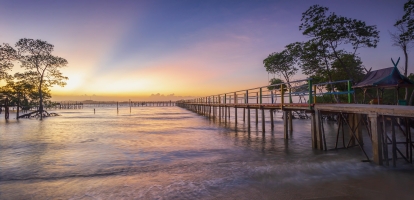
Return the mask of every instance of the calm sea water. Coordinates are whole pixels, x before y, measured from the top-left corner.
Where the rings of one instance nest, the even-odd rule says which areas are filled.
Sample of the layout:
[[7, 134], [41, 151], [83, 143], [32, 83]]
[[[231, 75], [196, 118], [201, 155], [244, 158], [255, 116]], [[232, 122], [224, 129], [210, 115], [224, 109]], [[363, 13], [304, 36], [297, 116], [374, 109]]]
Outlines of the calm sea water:
[[[247, 126], [242, 120], [241, 109], [239, 113], [239, 122], [236, 126], [232, 115], [230, 122], [212, 120], [178, 107], [134, 107], [130, 113], [129, 108], [121, 107], [119, 114], [114, 107], [95, 107], [95, 115], [91, 106], [80, 110], [56, 110], [61, 116], [48, 118], [42, 121], [34, 119], [4, 120], [4, 113], [0, 115], [0, 199], [325, 199], [365, 199], [414, 198], [414, 171], [412, 165], [402, 163], [396, 168], [379, 167], [373, 164], [360, 161], [365, 159], [364, 155], [358, 147], [340, 150], [320, 151], [311, 149], [310, 120], [294, 120], [294, 131], [289, 140], [284, 141], [281, 114], [276, 115], [275, 130], [271, 132], [268, 120], [265, 133], [261, 132], [261, 122], [256, 126], [253, 111], [251, 132], [246, 130]], [[327, 143], [330, 149], [335, 145], [335, 126], [332, 122], [327, 129]], [[365, 147], [370, 153], [370, 143], [367, 137]], [[12, 112], [11, 119], [16, 116]]]

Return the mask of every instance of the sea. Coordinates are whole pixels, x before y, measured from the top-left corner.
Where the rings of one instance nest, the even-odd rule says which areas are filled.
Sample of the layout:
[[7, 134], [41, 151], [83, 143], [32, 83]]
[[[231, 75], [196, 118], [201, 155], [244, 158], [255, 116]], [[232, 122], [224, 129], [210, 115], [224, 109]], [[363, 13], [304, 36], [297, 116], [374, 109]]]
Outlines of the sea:
[[[4, 111], [0, 116], [0, 199], [254, 199], [414, 199], [414, 166], [400, 159], [397, 166], [379, 166], [369, 162], [359, 146], [335, 149], [337, 123], [333, 121], [324, 121], [328, 151], [312, 149], [310, 119], [293, 119], [293, 131], [288, 140], [284, 140], [282, 113], [275, 113], [274, 130], [271, 129], [268, 110], [265, 119], [266, 130], [262, 131], [260, 114], [256, 125], [254, 109], [251, 115], [251, 129], [247, 129], [247, 121], [243, 122], [242, 110], [238, 109], [238, 124], [234, 123], [234, 109], [229, 120], [210, 118], [179, 107], [120, 107], [117, 113], [117, 107], [90, 105], [81, 109], [47, 110], [61, 115], [42, 119], [15, 119], [15, 113], [11, 112], [10, 119], [4, 120]], [[371, 148], [368, 134], [364, 133], [364, 148], [371, 158]], [[339, 138], [339, 147], [343, 147], [342, 138]], [[345, 143], [349, 141], [349, 136], [345, 134]]]

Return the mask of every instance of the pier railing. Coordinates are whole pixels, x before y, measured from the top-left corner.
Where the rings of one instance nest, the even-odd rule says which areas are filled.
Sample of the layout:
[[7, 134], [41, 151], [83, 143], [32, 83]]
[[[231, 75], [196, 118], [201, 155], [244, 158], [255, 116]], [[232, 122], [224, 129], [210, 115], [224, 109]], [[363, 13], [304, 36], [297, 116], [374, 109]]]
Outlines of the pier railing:
[[[314, 104], [318, 102], [325, 103], [323, 99], [328, 96], [337, 100], [335, 103], [339, 103], [342, 98], [338, 98], [339, 95], [346, 95], [347, 99], [346, 103], [351, 103], [354, 92], [351, 88], [351, 80], [346, 80], [331, 82], [313, 84], [312, 79], [303, 79], [289, 82], [270, 85], [247, 89], [213, 95], [187, 100], [177, 101], [183, 103], [194, 103], [218, 105], [221, 104], [240, 104], [251, 105], [253, 104], [266, 105], [270, 104], [284, 106], [298, 106], [307, 107], [311, 109]], [[341, 84], [340, 90], [336, 89]]]

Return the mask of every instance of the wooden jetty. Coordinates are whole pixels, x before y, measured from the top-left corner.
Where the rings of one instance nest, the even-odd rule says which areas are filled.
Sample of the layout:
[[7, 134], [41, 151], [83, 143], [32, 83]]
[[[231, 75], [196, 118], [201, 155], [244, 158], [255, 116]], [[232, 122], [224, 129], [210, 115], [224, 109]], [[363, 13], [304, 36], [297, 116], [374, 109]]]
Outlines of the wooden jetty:
[[[410, 126], [413, 125], [414, 111], [414, 106], [381, 105], [359, 104], [351, 103], [353, 92], [350, 88], [350, 81], [340, 81], [313, 85], [311, 79], [306, 79], [298, 81], [267, 86], [215, 95], [194, 99], [177, 101], [177, 106], [184, 108], [203, 115], [225, 121], [230, 120], [230, 115], [234, 115], [234, 123], [238, 124], [238, 110], [242, 110], [243, 118], [243, 122], [247, 123], [248, 131], [251, 127], [251, 109], [256, 111], [255, 121], [258, 125], [258, 114], [260, 110], [262, 126], [262, 132], [265, 133], [265, 111], [269, 111], [271, 128], [274, 129], [274, 117], [273, 115], [276, 110], [283, 112], [284, 138], [288, 139], [293, 130], [293, 113], [298, 112], [306, 115], [310, 115], [311, 125], [312, 147], [316, 149], [327, 150], [324, 127], [323, 116], [330, 115], [336, 116], [338, 124], [336, 150], [338, 147], [338, 142], [340, 135], [340, 130], [342, 130], [342, 138], [345, 129], [350, 138], [346, 146], [343, 138], [344, 148], [355, 146], [359, 146], [364, 153], [368, 161], [372, 161], [380, 165], [384, 164], [388, 165], [391, 158], [395, 167], [397, 158], [402, 158], [412, 164], [412, 151], [414, 148]], [[324, 95], [346, 95], [347, 102], [343, 103], [317, 103], [316, 99]], [[365, 127], [371, 139], [372, 147], [372, 158], [369, 158], [363, 147], [362, 130]], [[348, 91], [336, 92], [328, 91], [325, 89], [316, 89], [320, 87], [339, 83], [348, 85]], [[396, 135], [397, 133], [405, 139], [399, 142]], [[293, 103], [293, 97], [302, 102]], [[230, 108], [233, 108], [233, 113], [230, 113]]]
[[124, 101], [120, 102], [116, 101], [85, 101], [82, 103], [88, 106], [101, 107], [114, 106], [121, 107], [119, 106], [130, 107], [167, 107], [176, 106], [176, 102], [174, 101]]
[[83, 109], [83, 103], [81, 102], [55, 102], [53, 103], [52, 104], [52, 108], [57, 109]]

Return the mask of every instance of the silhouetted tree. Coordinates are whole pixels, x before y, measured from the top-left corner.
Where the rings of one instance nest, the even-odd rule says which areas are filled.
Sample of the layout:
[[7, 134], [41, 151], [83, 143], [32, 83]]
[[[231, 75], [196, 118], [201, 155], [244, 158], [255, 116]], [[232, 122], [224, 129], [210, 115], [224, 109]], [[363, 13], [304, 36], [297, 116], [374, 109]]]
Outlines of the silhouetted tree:
[[[269, 85], [273, 85], [277, 84], [284, 83], [283, 80], [276, 78], [271, 78], [273, 79], [269, 80]], [[267, 90], [280, 89], [275, 87], [276, 86], [268, 86], [267, 88], [269, 89]]]
[[[408, 76], [408, 50], [413, 47], [414, 41], [414, 2], [413, 0], [409, 0], [408, 2], [404, 4], [404, 9], [405, 13], [402, 18], [402, 19], [397, 21], [394, 25], [398, 31], [394, 32], [390, 32], [391, 37], [393, 44], [393, 46], [395, 46], [399, 47], [403, 51], [405, 60], [404, 72], [404, 76]], [[408, 101], [408, 88], [405, 88], [405, 100]]]
[[265, 67], [267, 72], [283, 76], [283, 77], [288, 84], [289, 84], [291, 77], [295, 75], [298, 70], [299, 69], [295, 66], [299, 58], [300, 47], [300, 43], [294, 43], [287, 45], [283, 51], [270, 54], [263, 62], [264, 66]]
[[405, 40], [409, 39], [413, 40], [414, 38], [414, 0], [408, 0], [404, 5], [404, 12], [405, 12], [401, 20], [398, 20], [394, 26], [403, 25], [407, 28], [405, 33], [400, 36], [406, 38], [401, 40]]
[[28, 39], [24, 38], [19, 40], [15, 45], [19, 54], [18, 58], [21, 63], [22, 68], [26, 69], [25, 72], [17, 75], [20, 80], [25, 80], [29, 82], [34, 82], [39, 95], [39, 107], [38, 111], [42, 120], [42, 116], [44, 111], [43, 107], [44, 95], [43, 90], [49, 88], [54, 85], [64, 86], [68, 78], [62, 75], [59, 68], [65, 67], [68, 62], [63, 58], [55, 56], [51, 54], [53, 50], [54, 46], [46, 42], [47, 41]]
[[2, 45], [0, 45], [0, 80], [4, 79], [11, 78], [7, 71], [10, 71], [14, 65], [13, 66], [13, 62], [16, 58], [16, 52], [9, 44], [5, 43]]
[[[334, 60], [338, 60], [344, 70], [347, 74], [349, 79], [353, 79], [348, 66], [342, 61], [341, 54], [350, 54], [355, 55], [358, 49], [362, 47], [371, 47], [375, 48], [379, 40], [379, 32], [375, 26], [368, 26], [365, 22], [358, 20], [336, 15], [335, 13], [327, 13], [329, 8], [316, 5], [314, 5], [302, 14], [301, 25], [299, 26], [299, 30], [303, 31], [303, 35], [311, 37], [310, 44], [307, 45], [316, 52], [323, 58], [321, 62], [325, 62], [325, 65], [332, 63]], [[348, 45], [352, 46], [353, 52], [345, 52], [344, 47]], [[313, 46], [317, 44], [317, 48]], [[364, 69], [368, 72], [370, 70]]]

